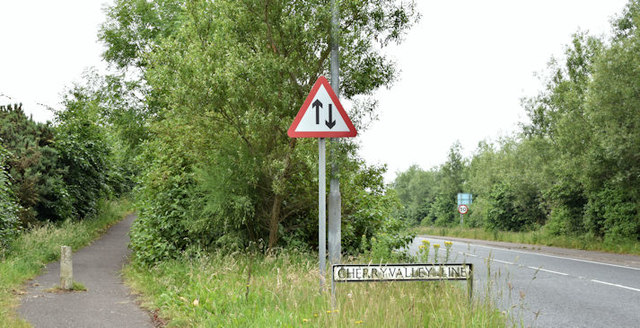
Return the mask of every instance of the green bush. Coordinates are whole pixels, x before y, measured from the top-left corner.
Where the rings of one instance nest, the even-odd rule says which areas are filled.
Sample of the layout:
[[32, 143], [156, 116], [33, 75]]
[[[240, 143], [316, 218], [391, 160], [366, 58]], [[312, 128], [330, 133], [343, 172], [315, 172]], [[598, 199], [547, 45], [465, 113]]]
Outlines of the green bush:
[[11, 188], [21, 207], [18, 215], [23, 225], [33, 224], [38, 221], [59, 221], [68, 217], [72, 207], [63, 178], [66, 169], [58, 163], [59, 153], [54, 144], [55, 129], [49, 124], [38, 123], [26, 116], [21, 105], [0, 106], [0, 137], [3, 141], [5, 148], [10, 151], [7, 161], [10, 176], [14, 179]]
[[612, 240], [621, 239], [634, 239], [638, 240], [640, 235], [640, 214], [636, 205], [630, 195], [620, 188], [612, 187], [607, 187], [600, 191], [597, 196], [589, 201], [585, 217], [585, 224], [589, 232], [597, 236], [603, 236], [608, 239]]
[[18, 213], [19, 207], [11, 189], [11, 180], [5, 168], [5, 161], [9, 154], [7, 150], [0, 144], [0, 254], [4, 255], [12, 240], [14, 239], [18, 232]]

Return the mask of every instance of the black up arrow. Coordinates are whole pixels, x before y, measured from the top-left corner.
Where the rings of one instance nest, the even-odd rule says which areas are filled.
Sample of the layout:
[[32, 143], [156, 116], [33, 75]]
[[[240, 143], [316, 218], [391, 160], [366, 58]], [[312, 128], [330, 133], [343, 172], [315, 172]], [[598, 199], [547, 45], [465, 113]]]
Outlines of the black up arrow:
[[319, 123], [320, 119], [319, 120], [320, 113], [320, 108], [324, 107], [323, 106], [322, 102], [320, 102], [317, 98], [312, 104], [312, 108], [313, 106], [316, 110], [316, 124], [321, 124]]
[[329, 129], [331, 129], [336, 125], [336, 121], [332, 119], [332, 104], [329, 104], [329, 121], [325, 121], [325, 123]]

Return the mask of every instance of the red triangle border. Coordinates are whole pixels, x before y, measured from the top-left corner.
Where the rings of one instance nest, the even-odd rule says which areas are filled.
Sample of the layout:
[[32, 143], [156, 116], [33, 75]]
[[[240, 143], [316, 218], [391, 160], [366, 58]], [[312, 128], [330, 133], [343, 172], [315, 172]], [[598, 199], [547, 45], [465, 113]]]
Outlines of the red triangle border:
[[[340, 102], [337, 96], [331, 87], [328, 81], [324, 76], [320, 76], [313, 86], [311, 91], [304, 102], [290, 127], [289, 126], [288, 133], [289, 137], [296, 138], [326, 138], [349, 137], [355, 137], [357, 132], [354, 126]], [[324, 86], [332, 101], [350, 131], [323, 131], [301, 132], [297, 132], [295, 131], [307, 110], [311, 107], [311, 104], [317, 93], [321, 85]]]

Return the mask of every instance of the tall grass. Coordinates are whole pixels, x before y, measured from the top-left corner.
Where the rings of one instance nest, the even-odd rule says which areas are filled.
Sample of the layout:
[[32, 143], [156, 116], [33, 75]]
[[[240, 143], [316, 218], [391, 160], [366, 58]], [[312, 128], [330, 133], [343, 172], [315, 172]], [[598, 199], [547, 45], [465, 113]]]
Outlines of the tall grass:
[[613, 240], [600, 238], [588, 235], [583, 235], [569, 236], [567, 235], [559, 236], [548, 233], [543, 229], [533, 231], [525, 232], [488, 231], [478, 228], [463, 228], [457, 227], [453, 228], [420, 226], [413, 229], [416, 234], [455, 237], [485, 240], [519, 243], [560, 247], [567, 248], [608, 252], [612, 253], [640, 255], [640, 241], [626, 240]]
[[129, 202], [125, 200], [118, 201], [102, 201], [96, 218], [76, 222], [69, 220], [57, 225], [47, 224], [24, 233], [13, 242], [7, 255], [0, 260], [0, 327], [28, 327], [28, 324], [17, 318], [15, 310], [19, 302], [19, 298], [22, 291], [24, 282], [38, 275], [47, 263], [58, 259], [60, 255], [60, 246], [67, 245], [76, 250], [88, 244], [97, 238], [110, 226], [121, 219], [130, 208]]
[[336, 290], [336, 307], [332, 307], [330, 292], [319, 293], [319, 273], [316, 256], [286, 252], [275, 256], [237, 254], [229, 257], [218, 254], [199, 256], [192, 260], [185, 259], [161, 262], [151, 269], [134, 265], [125, 270], [126, 279], [134, 289], [143, 294], [143, 305], [152, 310], [158, 310], [160, 316], [166, 319], [168, 327], [349, 327], [353, 326], [378, 327], [505, 327], [505, 318], [488, 304], [469, 301], [465, 282], [391, 282], [338, 284]]

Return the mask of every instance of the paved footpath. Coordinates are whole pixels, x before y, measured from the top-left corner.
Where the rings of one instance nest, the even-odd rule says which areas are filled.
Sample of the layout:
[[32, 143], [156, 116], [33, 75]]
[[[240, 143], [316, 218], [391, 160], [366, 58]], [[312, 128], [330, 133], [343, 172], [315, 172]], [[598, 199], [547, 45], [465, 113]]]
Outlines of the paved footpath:
[[74, 280], [83, 284], [88, 290], [84, 292], [54, 293], [45, 291], [59, 284], [59, 262], [50, 263], [46, 267], [46, 273], [29, 282], [27, 291], [18, 310], [21, 317], [25, 319], [35, 327], [63, 327], [67, 328], [74, 327], [153, 327], [149, 314], [141, 309], [136, 303], [127, 286], [122, 283], [121, 272], [122, 268], [125, 263], [130, 252], [128, 248], [129, 238], [128, 233], [136, 215], [129, 215], [123, 220], [110, 228], [106, 234], [100, 239], [73, 254], [73, 268]]

